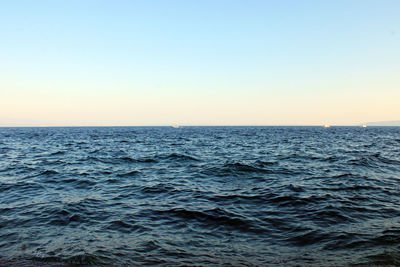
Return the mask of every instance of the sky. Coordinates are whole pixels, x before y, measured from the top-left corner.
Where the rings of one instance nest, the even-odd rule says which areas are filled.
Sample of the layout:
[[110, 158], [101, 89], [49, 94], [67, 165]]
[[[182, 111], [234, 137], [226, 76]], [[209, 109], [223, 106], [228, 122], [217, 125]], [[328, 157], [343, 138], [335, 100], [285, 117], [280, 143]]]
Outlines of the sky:
[[333, 1], [263, 0], [195, 0], [109, 1], [93, 0], [43, 1], [1, 0], [0, 5], [0, 126], [93, 126], [176, 125], [350, 125], [373, 121], [400, 120], [400, 0], [337, 0]]

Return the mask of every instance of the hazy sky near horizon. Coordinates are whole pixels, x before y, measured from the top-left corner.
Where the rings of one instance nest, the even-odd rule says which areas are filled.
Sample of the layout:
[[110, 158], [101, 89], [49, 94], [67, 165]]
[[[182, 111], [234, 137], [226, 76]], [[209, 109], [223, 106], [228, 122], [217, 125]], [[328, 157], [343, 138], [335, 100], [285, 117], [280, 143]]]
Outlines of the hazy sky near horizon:
[[316, 125], [320, 124], [347, 125], [371, 121], [400, 120], [400, 0], [276, 1], [239, 1], [233, 0], [165, 1], [104, 1], [96, 0], [40, 1], [3, 0], [0, 5], [0, 125], [180, 125]]

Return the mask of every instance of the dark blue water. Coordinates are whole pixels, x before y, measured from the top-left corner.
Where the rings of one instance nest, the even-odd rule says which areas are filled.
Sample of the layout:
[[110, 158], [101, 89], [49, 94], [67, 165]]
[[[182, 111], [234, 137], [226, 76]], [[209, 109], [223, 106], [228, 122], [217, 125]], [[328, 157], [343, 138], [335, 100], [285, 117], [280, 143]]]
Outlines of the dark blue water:
[[185, 127], [177, 129], [170, 127], [91, 127], [85, 128], [0, 128], [0, 255], [4, 260], [28, 260], [103, 265], [229, 265], [240, 266], [297, 265], [304, 266], [367, 264], [385, 264], [400, 265], [400, 127], [333, 127], [326, 129], [319, 127]]

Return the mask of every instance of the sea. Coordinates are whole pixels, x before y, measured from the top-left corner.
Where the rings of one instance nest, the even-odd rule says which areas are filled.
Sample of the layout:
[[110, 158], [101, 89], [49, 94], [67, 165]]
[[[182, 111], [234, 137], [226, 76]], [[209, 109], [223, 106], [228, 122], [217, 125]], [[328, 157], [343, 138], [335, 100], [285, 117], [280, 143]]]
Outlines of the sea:
[[379, 265], [400, 266], [400, 127], [178, 127], [29, 127], [13, 128], [1, 127], [0, 132], [0, 266], [211, 266], [368, 266]]

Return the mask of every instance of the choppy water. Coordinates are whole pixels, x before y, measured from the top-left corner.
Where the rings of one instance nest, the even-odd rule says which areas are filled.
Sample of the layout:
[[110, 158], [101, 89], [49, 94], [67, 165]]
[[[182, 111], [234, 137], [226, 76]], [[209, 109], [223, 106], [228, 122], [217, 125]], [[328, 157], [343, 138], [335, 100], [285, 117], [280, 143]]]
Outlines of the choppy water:
[[0, 128], [0, 254], [4, 260], [17, 259], [31, 259], [40, 261], [116, 265], [140, 264], [189, 265], [316, 265], [383, 264], [400, 265], [400, 127], [333, 127], [326, 129], [319, 127], [185, 127], [177, 129], [170, 127], [91, 127], [85, 128]]

